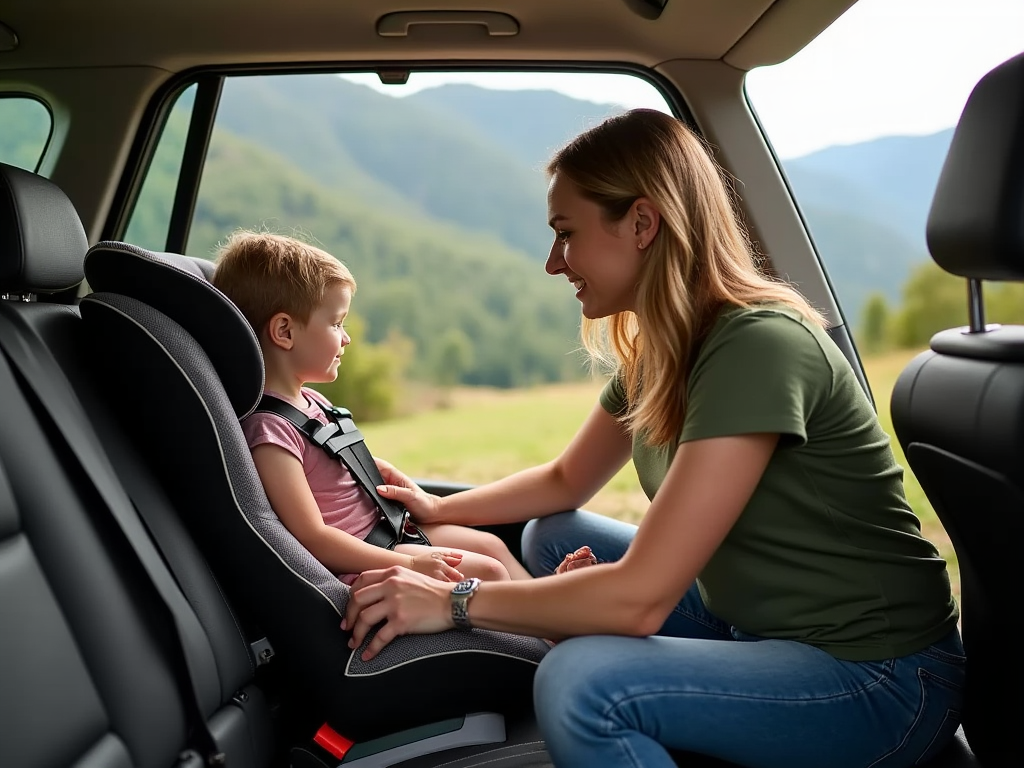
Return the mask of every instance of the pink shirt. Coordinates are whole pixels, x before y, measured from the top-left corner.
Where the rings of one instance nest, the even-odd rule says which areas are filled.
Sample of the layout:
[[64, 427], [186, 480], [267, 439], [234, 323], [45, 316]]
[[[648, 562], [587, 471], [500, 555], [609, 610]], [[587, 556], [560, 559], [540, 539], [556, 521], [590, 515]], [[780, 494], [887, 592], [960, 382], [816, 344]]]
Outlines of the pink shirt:
[[[325, 523], [364, 540], [376, 523], [378, 518], [375, 504], [342, 462], [333, 459], [321, 448], [315, 445], [287, 420], [277, 414], [257, 412], [242, 421], [242, 428], [250, 450], [262, 444], [271, 444], [280, 446], [299, 459], [313, 495]], [[330, 405], [326, 399], [314, 390], [302, 388], [308, 407], [300, 409], [303, 413], [326, 424], [330, 421], [315, 401]], [[343, 582], [350, 584], [358, 574], [337, 574]], [[280, 396], [268, 390], [266, 394]]]

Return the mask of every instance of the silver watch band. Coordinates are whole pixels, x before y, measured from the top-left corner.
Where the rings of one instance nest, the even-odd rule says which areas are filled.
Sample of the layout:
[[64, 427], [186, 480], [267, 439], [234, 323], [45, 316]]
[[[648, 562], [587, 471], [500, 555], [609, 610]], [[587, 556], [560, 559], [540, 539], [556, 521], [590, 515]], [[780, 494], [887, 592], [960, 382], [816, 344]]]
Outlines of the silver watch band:
[[468, 614], [468, 601], [475, 593], [480, 583], [480, 578], [470, 578], [457, 583], [451, 593], [451, 613], [453, 622], [456, 628], [464, 630], [472, 629]]

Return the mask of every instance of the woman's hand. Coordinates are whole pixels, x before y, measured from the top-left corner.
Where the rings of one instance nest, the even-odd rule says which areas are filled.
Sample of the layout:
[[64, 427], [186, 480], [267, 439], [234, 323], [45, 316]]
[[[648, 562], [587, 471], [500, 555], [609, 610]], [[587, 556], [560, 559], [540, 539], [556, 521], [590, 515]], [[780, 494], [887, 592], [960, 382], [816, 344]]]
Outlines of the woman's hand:
[[416, 523], [423, 525], [443, 522], [439, 517], [439, 497], [427, 493], [403, 473], [385, 460], [373, 457], [385, 484], [377, 486], [377, 491], [385, 498], [399, 502], [407, 508]]
[[455, 568], [461, 563], [463, 557], [462, 553], [453, 552], [428, 551], [411, 557], [410, 568], [416, 572], [442, 581], [455, 582], [461, 581], [465, 576]]
[[372, 659], [395, 637], [407, 634], [429, 634], [452, 628], [450, 593], [453, 585], [395, 565], [389, 569], [364, 571], [351, 586], [351, 594], [341, 628], [351, 630], [350, 648], [358, 648], [372, 627], [386, 620], [362, 654], [362, 660]]

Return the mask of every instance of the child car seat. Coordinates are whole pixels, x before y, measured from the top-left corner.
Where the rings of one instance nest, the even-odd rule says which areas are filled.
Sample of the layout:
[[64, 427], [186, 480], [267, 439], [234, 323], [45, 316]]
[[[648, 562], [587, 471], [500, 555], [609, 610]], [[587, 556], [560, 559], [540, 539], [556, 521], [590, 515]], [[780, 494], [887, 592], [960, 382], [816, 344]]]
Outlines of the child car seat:
[[275, 655], [300, 685], [299, 697], [309, 704], [310, 716], [354, 740], [372, 738], [409, 727], [481, 710], [514, 714], [531, 708], [533, 672], [548, 647], [542, 640], [480, 630], [398, 638], [368, 663], [346, 645], [350, 635], [339, 627], [349, 593], [346, 587], [291, 536], [269, 506], [238, 422], [255, 407], [263, 389], [263, 362], [255, 334], [237, 308], [207, 280], [198, 260], [174, 254], [158, 254], [124, 243], [104, 242], [91, 248], [86, 258], [85, 274], [94, 292], [80, 302], [90, 350], [109, 372], [108, 390], [140, 451], [159, 477], [232, 600], [244, 607], [247, 619], [266, 635]]

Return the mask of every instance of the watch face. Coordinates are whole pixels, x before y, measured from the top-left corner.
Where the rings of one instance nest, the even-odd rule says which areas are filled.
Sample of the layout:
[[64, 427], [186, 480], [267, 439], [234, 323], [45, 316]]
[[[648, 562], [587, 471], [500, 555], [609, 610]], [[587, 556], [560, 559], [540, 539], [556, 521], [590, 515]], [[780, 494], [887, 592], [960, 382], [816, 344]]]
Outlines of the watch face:
[[452, 591], [452, 594], [460, 595], [472, 593], [479, 581], [476, 577], [458, 582]]

